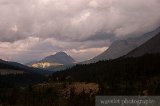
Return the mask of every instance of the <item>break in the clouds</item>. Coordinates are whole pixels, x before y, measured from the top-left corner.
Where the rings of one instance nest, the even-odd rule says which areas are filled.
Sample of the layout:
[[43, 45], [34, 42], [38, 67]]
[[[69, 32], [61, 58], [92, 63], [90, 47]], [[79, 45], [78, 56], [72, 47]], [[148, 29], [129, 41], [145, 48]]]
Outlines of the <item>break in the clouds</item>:
[[0, 54], [1, 58], [8, 59], [21, 62], [27, 62], [33, 60], [32, 56], [35, 59], [39, 59], [44, 56], [52, 54], [59, 51], [65, 51], [72, 55], [79, 61], [93, 57], [106, 49], [111, 42], [116, 39], [121, 39], [132, 36], [137, 36], [150, 31], [154, 29], [160, 25], [160, 0], [0, 0]]

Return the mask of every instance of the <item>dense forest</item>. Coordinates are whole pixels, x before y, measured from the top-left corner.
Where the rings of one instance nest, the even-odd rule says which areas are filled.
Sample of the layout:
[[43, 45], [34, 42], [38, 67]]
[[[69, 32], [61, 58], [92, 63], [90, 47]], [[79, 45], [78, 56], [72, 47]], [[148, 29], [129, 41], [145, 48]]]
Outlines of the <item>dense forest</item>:
[[33, 106], [95, 106], [95, 96], [98, 95], [160, 95], [160, 64], [159, 66], [160, 60], [160, 54], [148, 54], [141, 57], [127, 58], [122, 57], [114, 60], [101, 61], [96, 63], [94, 63], [87, 65], [77, 65], [71, 68], [57, 72], [47, 78], [43, 76], [32, 75], [26, 74], [14, 75], [10, 75], [0, 76], [0, 105], [8, 106], [12, 105]]
[[141, 57], [136, 57], [124, 58], [122, 57], [114, 60], [102, 61], [95, 63], [87, 65], [77, 65], [74, 67], [67, 70], [61, 71], [53, 74], [51, 78], [51, 79], [55, 81], [59, 81], [82, 82], [91, 82], [98, 83], [100, 86], [102, 91], [101, 94], [110, 95], [138, 95], [144, 91], [147, 90], [149, 95], [160, 95], [160, 54], [148, 54]]

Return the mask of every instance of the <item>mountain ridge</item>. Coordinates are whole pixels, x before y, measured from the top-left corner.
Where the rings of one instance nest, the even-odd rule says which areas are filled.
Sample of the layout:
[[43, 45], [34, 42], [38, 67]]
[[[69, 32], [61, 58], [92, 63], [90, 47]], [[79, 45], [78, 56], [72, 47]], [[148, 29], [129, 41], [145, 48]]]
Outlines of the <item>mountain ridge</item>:
[[135, 49], [128, 53], [125, 57], [136, 57], [141, 56], [147, 54], [160, 53], [160, 33], [158, 33], [158, 34], [143, 44]]
[[138, 37], [130, 38], [123, 40], [117, 40], [112, 43], [107, 50], [102, 53], [99, 55], [87, 61], [81, 62], [81, 64], [87, 64], [97, 62], [102, 60], [106, 60], [115, 59], [125, 55], [139, 46], [147, 41], [160, 32], [160, 27], [158, 27], [158, 28], [154, 30], [144, 34]]

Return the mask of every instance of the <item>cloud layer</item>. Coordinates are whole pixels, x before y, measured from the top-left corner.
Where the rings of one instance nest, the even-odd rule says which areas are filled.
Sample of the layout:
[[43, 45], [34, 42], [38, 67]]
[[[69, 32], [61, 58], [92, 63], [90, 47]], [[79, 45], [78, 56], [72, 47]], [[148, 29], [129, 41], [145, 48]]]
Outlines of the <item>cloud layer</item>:
[[[32, 60], [28, 58], [21, 58], [26, 56], [27, 57], [35, 56], [37, 58], [51, 54], [58, 51], [66, 51], [72, 55], [80, 61], [86, 58], [90, 58], [96, 55], [104, 50], [104, 47], [107, 47], [113, 40], [117, 39], [121, 39], [132, 36], [137, 36], [150, 31], [154, 29], [160, 25], [160, 0], [0, 0], [0, 49], [1, 47], [0, 56], [3, 58], [9, 57], [16, 61], [26, 62]], [[86, 51], [85, 53], [95, 52], [88, 56], [82, 56], [82, 50]], [[74, 50], [79, 51], [79, 53], [75, 53]], [[8, 55], [5, 54], [7, 51]], [[88, 49], [88, 51], [85, 50]]]

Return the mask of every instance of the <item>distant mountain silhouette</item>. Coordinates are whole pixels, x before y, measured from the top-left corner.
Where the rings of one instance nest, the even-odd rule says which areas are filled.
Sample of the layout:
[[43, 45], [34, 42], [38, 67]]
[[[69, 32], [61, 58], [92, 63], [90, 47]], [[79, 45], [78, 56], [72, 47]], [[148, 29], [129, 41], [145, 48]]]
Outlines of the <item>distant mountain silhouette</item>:
[[88, 61], [83, 62], [81, 62], [85, 64], [86, 62], [86, 64], [89, 63], [98, 62], [96, 61], [104, 60], [115, 59], [125, 55], [136, 48], [137, 47], [138, 47], [142, 44], [146, 42], [146, 41], [150, 39], [154, 36], [160, 32], [160, 27], [155, 30], [151, 32], [145, 34], [139, 37], [133, 38], [129, 38], [125, 40], [118, 40], [113, 42], [108, 49], [109, 50], [107, 50], [101, 54]]
[[160, 33], [158, 33], [158, 34], [143, 44], [132, 51], [125, 56], [128, 57], [136, 57], [141, 56], [147, 54], [149, 54], [160, 53]]
[[64, 52], [59, 52], [53, 55], [48, 56], [41, 60], [40, 61], [28, 63], [27, 65], [34, 67], [40, 68], [44, 68], [53, 67], [51, 68], [56, 67], [54, 68], [59, 67], [66, 65], [72, 64], [76, 62], [75, 61], [72, 57], [68, 55]]
[[57, 63], [65, 65], [66, 64], [71, 64], [75, 62], [75, 61], [72, 57], [68, 55], [64, 52], [59, 52], [54, 55], [49, 56], [43, 59], [42, 61], [45, 62], [50, 62]]

